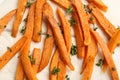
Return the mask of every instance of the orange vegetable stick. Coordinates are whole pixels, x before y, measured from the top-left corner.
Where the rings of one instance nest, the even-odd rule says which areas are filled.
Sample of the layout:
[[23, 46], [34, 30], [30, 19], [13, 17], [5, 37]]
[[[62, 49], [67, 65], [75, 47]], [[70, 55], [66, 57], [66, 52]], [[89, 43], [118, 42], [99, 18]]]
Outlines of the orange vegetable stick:
[[35, 3], [33, 3], [30, 8], [28, 15], [27, 21], [26, 30], [24, 36], [26, 36], [28, 38], [32, 38], [33, 34], [34, 22], [34, 13], [35, 7]]
[[56, 80], [65, 80], [66, 72], [66, 65], [61, 61], [58, 62], [58, 67], [60, 70], [60, 72], [58, 74], [58, 79]]
[[15, 14], [16, 13], [16, 9], [14, 10], [13, 10], [8, 13], [0, 19], [0, 35], [8, 23]]
[[50, 24], [48, 24], [47, 30], [47, 34], [51, 36], [45, 39], [44, 48], [42, 54], [41, 60], [39, 68], [39, 71], [42, 71], [48, 64], [53, 50], [54, 44], [54, 40], [51, 27], [50, 28]]
[[75, 20], [77, 24], [75, 25], [73, 25], [73, 27], [75, 34], [76, 42], [78, 53], [77, 54], [78, 58], [84, 58], [85, 54], [85, 49], [83, 35], [81, 25], [78, 18], [77, 13], [74, 11], [72, 15], [73, 20]]
[[26, 39], [27, 38], [23, 36], [23, 37], [16, 42], [10, 49], [11, 50], [7, 50], [4, 54], [4, 56], [3, 54], [1, 58], [0, 56], [0, 69], [1, 69], [10, 61], [21, 48], [24, 43]]
[[62, 24], [62, 26], [61, 26], [63, 30], [64, 35], [63, 33], [64, 37], [64, 38], [66, 45], [68, 53], [70, 53], [71, 48], [72, 44], [72, 42], [71, 29], [70, 24], [67, 19], [63, 13], [60, 9], [61, 8], [57, 8], [57, 12], [60, 20]]
[[100, 25], [100, 26], [107, 35], [111, 38], [116, 31], [115, 27], [111, 24], [109, 20], [100, 12], [100, 10], [91, 4], [88, 5], [89, 9], [92, 9], [92, 13], [95, 17]]
[[39, 35], [39, 32], [42, 31], [42, 17], [43, 5], [45, 4], [46, 0], [37, 0], [36, 3], [35, 15], [34, 28], [33, 37], [33, 41], [38, 42], [42, 41], [41, 40], [41, 35]]
[[40, 62], [40, 49], [36, 48], [34, 48], [33, 57], [34, 60], [35, 58], [35, 64], [32, 65], [33, 68], [36, 74], [37, 74], [39, 68]]
[[81, 0], [72, 0], [73, 5], [75, 8], [78, 14], [80, 22], [82, 27], [84, 38], [84, 43], [86, 46], [90, 44], [91, 40], [89, 28], [90, 27], [88, 21], [86, 13], [84, 9], [84, 7]]
[[116, 68], [116, 67], [113, 60], [112, 56], [107, 46], [107, 45], [97, 32], [96, 32], [91, 29], [91, 31], [90, 29], [91, 33], [94, 37], [100, 46], [103, 52], [103, 54], [107, 63], [110, 70], [111, 75], [113, 80], [119, 80], [118, 74]]
[[71, 2], [68, 0], [50, 0], [56, 3], [66, 9], [70, 7], [71, 6]]
[[43, 12], [44, 15], [50, 23], [52, 28], [53, 33], [55, 38], [55, 41], [57, 45], [63, 59], [61, 60], [65, 60], [64, 61], [68, 66], [71, 70], [74, 70], [74, 68], [71, 62], [70, 56], [68, 52], [67, 51], [67, 50], [64, 40], [63, 36], [59, 27], [55, 19], [54, 20], [53, 12], [51, 6], [47, 3], [44, 5]]
[[86, 0], [91, 3], [92, 3], [100, 9], [104, 11], [105, 13], [108, 9], [108, 7], [101, 1], [103, 0]]
[[26, 7], [26, 4], [28, 0], [18, 0], [18, 7], [15, 20], [13, 25], [12, 34], [13, 37], [16, 37], [18, 32], [19, 26], [23, 17]]
[[57, 80], [57, 74], [52, 74], [52, 72], [54, 68], [58, 68], [58, 63], [59, 57], [59, 53], [58, 49], [56, 49], [53, 56], [51, 60], [49, 72], [50, 72], [49, 75], [49, 79], [52, 80]]
[[38, 80], [36, 76], [35, 72], [31, 64], [30, 60], [28, 56], [29, 56], [30, 45], [31, 43], [31, 39], [27, 39], [23, 46], [21, 50], [21, 56], [20, 56], [23, 67], [24, 70], [26, 75], [29, 80]]

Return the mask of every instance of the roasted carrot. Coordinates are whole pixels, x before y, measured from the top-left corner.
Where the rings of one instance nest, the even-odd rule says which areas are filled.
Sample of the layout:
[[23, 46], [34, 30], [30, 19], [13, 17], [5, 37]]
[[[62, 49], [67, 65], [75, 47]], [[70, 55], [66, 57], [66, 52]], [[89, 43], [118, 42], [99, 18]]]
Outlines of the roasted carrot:
[[77, 24], [75, 25], [73, 25], [73, 27], [75, 34], [76, 42], [78, 53], [77, 52], [78, 58], [84, 58], [85, 54], [85, 49], [83, 35], [81, 25], [78, 18], [76, 11], [74, 11], [72, 15], [73, 20], [75, 20]]
[[58, 74], [58, 79], [56, 80], [65, 80], [66, 72], [66, 65], [61, 61], [58, 62], [58, 67], [60, 70], [60, 72]]
[[57, 80], [57, 73], [54, 73], [54, 69], [58, 69], [58, 63], [59, 57], [59, 53], [58, 49], [56, 49], [53, 56], [51, 60], [49, 72], [50, 72], [49, 75], [49, 79], [52, 80]]
[[113, 60], [112, 56], [107, 46], [107, 45], [97, 32], [96, 32], [91, 29], [91, 31], [90, 29], [91, 33], [96, 40], [100, 46], [101, 48], [106, 61], [110, 70], [111, 75], [113, 80], [119, 80], [118, 74], [116, 68], [116, 67]]
[[111, 38], [116, 31], [115, 27], [111, 24], [109, 20], [100, 12], [100, 10], [93, 5], [91, 4], [88, 5], [89, 9], [92, 9], [92, 12], [91, 12], [94, 16], [98, 22], [100, 26], [107, 35]]
[[11, 50], [7, 50], [4, 54], [4, 56], [3, 54], [0, 58], [0, 69], [1, 69], [10, 61], [21, 48], [25, 41], [26, 41], [26, 37], [23, 36], [23, 37], [16, 42], [10, 49]]
[[66, 45], [65, 44], [64, 39], [61, 32], [59, 27], [53, 15], [53, 11], [51, 7], [47, 2], [44, 6], [43, 10], [43, 14], [47, 19], [51, 25], [52, 29], [55, 39], [55, 41], [57, 45], [63, 59], [61, 60], [64, 60], [65, 64], [67, 64], [70, 69], [73, 70], [74, 70], [74, 68], [71, 62], [70, 56], [68, 52], [67, 51]]
[[71, 48], [72, 44], [72, 42], [71, 29], [70, 24], [67, 19], [63, 13], [60, 9], [61, 8], [57, 8], [57, 13], [62, 24], [62, 27], [61, 25], [64, 35], [63, 33], [64, 37], [64, 38], [66, 45], [68, 53], [70, 53]]
[[43, 5], [45, 4], [46, 0], [37, 0], [36, 3], [35, 15], [34, 28], [33, 37], [33, 41], [38, 42], [42, 41], [41, 40], [41, 35], [39, 35], [39, 32], [43, 31], [42, 30], [42, 17]]
[[26, 7], [25, 7], [28, 0], [18, 0], [18, 7], [15, 20], [13, 25], [12, 34], [13, 37], [16, 37], [18, 32], [19, 26], [23, 17]]
[[88, 21], [85, 10], [84, 11], [84, 7], [81, 0], [72, 0], [73, 5], [75, 8], [78, 14], [80, 22], [82, 27], [84, 38], [84, 43], [85, 45], [89, 45], [91, 41], [91, 39], [90, 34]]
[[44, 48], [42, 54], [40, 65], [39, 67], [39, 71], [43, 70], [48, 64], [51, 56], [54, 45], [54, 40], [51, 27], [49, 23], [48, 24], [47, 31], [47, 35], [49, 35], [48, 39], [47, 36], [44, 43]]
[[105, 12], [109, 9], [108, 8], [102, 1], [103, 0], [86, 0], [91, 3], [92, 3], [97, 6], [97, 7]]
[[21, 59], [19, 57], [18, 66], [17, 67], [15, 80], [24, 80], [25, 75], [21, 61]]
[[32, 67], [30, 60], [28, 56], [29, 56], [30, 45], [31, 43], [31, 39], [27, 39], [22, 48], [20, 52], [21, 54], [21, 56], [20, 56], [23, 67], [24, 70], [27, 78], [30, 80], [38, 80], [35, 73], [34, 69]]
[[68, 0], [51, 0], [54, 2], [66, 9], [70, 7], [71, 6], [71, 2]]
[[0, 19], [0, 35], [8, 23], [15, 14], [16, 13], [16, 9], [14, 10], [13, 10], [8, 13]]
[[35, 7], [35, 3], [33, 3], [30, 8], [28, 15], [27, 21], [26, 30], [24, 36], [26, 36], [28, 38], [32, 38], [33, 34], [34, 22], [34, 13]]

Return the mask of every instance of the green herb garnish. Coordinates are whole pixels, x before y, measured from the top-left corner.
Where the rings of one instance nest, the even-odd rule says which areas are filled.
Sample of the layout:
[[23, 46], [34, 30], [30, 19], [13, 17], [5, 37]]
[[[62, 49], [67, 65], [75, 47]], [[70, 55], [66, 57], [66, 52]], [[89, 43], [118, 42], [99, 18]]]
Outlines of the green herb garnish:
[[72, 5], [67, 9], [66, 10], [67, 15], [68, 14], [72, 13], [73, 9]]
[[52, 36], [50, 34], [46, 34], [46, 38], [48, 38]]
[[35, 58], [34, 60], [32, 56], [32, 55], [27, 56], [29, 57], [31, 64], [35, 64], [36, 62]]
[[55, 75], [60, 72], [60, 69], [58, 68], [53, 67], [55, 68], [52, 70], [52, 74]]
[[66, 80], [70, 80], [69, 76], [67, 75], [65, 76]]
[[93, 30], [95, 31], [99, 28], [96, 27], [94, 27]]
[[88, 9], [88, 13], [92, 13], [92, 9]]
[[71, 19], [69, 21], [71, 26], [78, 24], [77, 23], [75, 20]]
[[9, 47], [6, 48], [11, 52], [12, 52], [12, 49]]
[[27, 22], [27, 18], [26, 18], [22, 21]]
[[102, 67], [102, 66], [104, 63], [105, 62], [101, 59], [99, 59], [98, 64], [97, 62], [96, 66], [101, 67]]
[[31, 2], [27, 2], [26, 7], [27, 8], [28, 8], [33, 4]]
[[77, 47], [74, 45], [72, 45], [71, 49], [71, 53], [70, 51], [71, 55], [76, 55], [77, 53]]
[[22, 26], [21, 33], [24, 34], [26, 30], [26, 27], [24, 26]]

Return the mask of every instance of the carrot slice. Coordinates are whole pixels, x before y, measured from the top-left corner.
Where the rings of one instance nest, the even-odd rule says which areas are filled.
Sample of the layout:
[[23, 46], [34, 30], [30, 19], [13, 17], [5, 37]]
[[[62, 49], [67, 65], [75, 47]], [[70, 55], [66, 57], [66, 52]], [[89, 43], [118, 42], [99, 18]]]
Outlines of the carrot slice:
[[72, 17], [74, 21], [75, 20], [77, 24], [75, 25], [73, 25], [73, 27], [75, 34], [76, 42], [78, 53], [77, 54], [78, 58], [84, 58], [85, 54], [85, 49], [83, 35], [81, 25], [78, 18], [77, 14], [74, 10]]
[[38, 42], [42, 41], [41, 40], [41, 35], [39, 35], [39, 32], [42, 31], [42, 17], [43, 5], [45, 4], [46, 0], [37, 0], [36, 3], [35, 15], [34, 28], [33, 37], [33, 41]]
[[88, 5], [89, 9], [92, 9], [92, 14], [94, 15], [98, 22], [100, 26], [107, 35], [111, 38], [116, 31], [115, 27], [111, 24], [109, 20], [100, 12], [100, 10], [91, 4]]
[[44, 48], [42, 54], [41, 60], [39, 68], [39, 71], [43, 70], [48, 64], [51, 56], [54, 45], [54, 40], [51, 27], [49, 23], [48, 25], [47, 30], [47, 34], [51, 37], [49, 37], [45, 39]]
[[68, 52], [67, 51], [66, 45], [65, 44], [64, 39], [61, 32], [59, 27], [53, 15], [53, 12], [51, 7], [47, 2], [44, 6], [43, 11], [44, 16], [45, 16], [51, 25], [52, 29], [55, 39], [55, 41], [57, 45], [63, 59], [61, 59], [65, 61], [65, 62], [71, 70], [74, 70], [74, 68], [71, 62], [70, 56]]
[[31, 39], [27, 39], [27, 40], [23, 46], [21, 50], [21, 56], [20, 56], [23, 67], [24, 70], [26, 75], [29, 80], [38, 80], [36, 76], [35, 72], [32, 67], [31, 63], [28, 56], [29, 56], [30, 45], [31, 43]]
[[67, 19], [63, 13], [60, 9], [61, 8], [57, 8], [57, 12], [60, 20], [62, 24], [62, 27], [61, 25], [64, 35], [63, 33], [64, 37], [64, 38], [66, 45], [68, 53], [70, 53], [71, 48], [72, 44], [71, 30], [70, 24]]
[[33, 3], [30, 8], [28, 15], [27, 23], [26, 28], [26, 30], [24, 36], [26, 36], [28, 38], [32, 38], [33, 34], [34, 22], [34, 13], [35, 7], [35, 3]]
[[3, 54], [1, 58], [0, 56], [0, 69], [1, 69], [10, 61], [21, 48], [25, 41], [26, 41], [26, 36], [25, 38], [24, 36], [20, 39], [10, 48], [12, 50], [7, 50], [4, 54], [4, 56]]
[[107, 63], [110, 70], [111, 75], [113, 80], [119, 80], [118, 74], [116, 68], [116, 67], [113, 60], [112, 56], [107, 46], [107, 45], [97, 32], [96, 32], [91, 29], [91, 31], [90, 29], [91, 33], [94, 37], [100, 46], [103, 52], [103, 54]]
[[70, 7], [71, 3], [69, 0], [51, 0], [54, 2], [66, 9]]
[[40, 49], [36, 48], [34, 48], [33, 57], [34, 61], [35, 59], [35, 64], [32, 65], [33, 68], [36, 74], [37, 74], [39, 68], [40, 62]]
[[49, 72], [50, 72], [49, 75], [50, 80], [57, 80], [57, 74], [52, 74], [52, 71], [56, 68], [58, 68], [58, 63], [59, 57], [59, 53], [58, 49], [56, 49], [53, 56], [51, 60]]
[[89, 45], [91, 41], [90, 33], [89, 28], [90, 27], [88, 21], [86, 13], [84, 9], [84, 7], [81, 0], [73, 0], [72, 2], [74, 7], [75, 7], [76, 10], [78, 14], [80, 22], [82, 27], [84, 38], [84, 43], [85, 45]]
[[109, 9], [108, 8], [102, 1], [103, 0], [86, 0], [91, 3], [92, 3], [97, 6], [97, 7], [105, 12]]
[[60, 70], [60, 72], [58, 74], [58, 79], [56, 80], [65, 80], [66, 72], [66, 65], [61, 61], [58, 62], [58, 67]]
[[16, 14], [16, 10], [17, 9], [13, 10], [8, 13], [0, 19], [0, 35], [4, 29], [13, 16]]
[[16, 37], [18, 32], [19, 26], [23, 17], [26, 7], [26, 4], [28, 0], [19, 0], [18, 3], [18, 7], [15, 20], [13, 25], [12, 34], [13, 37]]

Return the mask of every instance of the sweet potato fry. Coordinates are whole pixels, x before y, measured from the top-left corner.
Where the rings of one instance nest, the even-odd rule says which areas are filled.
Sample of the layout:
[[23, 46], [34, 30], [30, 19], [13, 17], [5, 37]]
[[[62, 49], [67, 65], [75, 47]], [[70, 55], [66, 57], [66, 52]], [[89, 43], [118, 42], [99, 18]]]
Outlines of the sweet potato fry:
[[75, 20], [77, 24], [75, 25], [73, 25], [73, 27], [75, 34], [76, 42], [78, 53], [77, 54], [78, 58], [84, 58], [85, 54], [85, 49], [83, 35], [81, 25], [78, 18], [77, 13], [74, 11], [72, 15], [73, 20]]
[[1, 69], [10, 61], [21, 48], [25, 41], [26, 41], [26, 37], [23, 36], [23, 37], [16, 42], [10, 49], [11, 50], [7, 50], [4, 54], [4, 56], [3, 54], [0, 58], [0, 69]]
[[70, 7], [71, 3], [69, 0], [50, 0], [56, 3], [66, 9]]
[[59, 27], [55, 19], [54, 20], [53, 12], [51, 7], [47, 2], [44, 6], [43, 11], [44, 16], [45, 16], [51, 25], [52, 29], [55, 39], [55, 41], [57, 45], [63, 59], [61, 60], [64, 60], [65, 64], [67, 64], [70, 69], [73, 70], [74, 70], [74, 68], [71, 62], [70, 56], [68, 52], [67, 51], [66, 45], [65, 44], [64, 39], [61, 32]]
[[40, 62], [40, 49], [36, 48], [34, 48], [33, 57], [34, 61], [35, 59], [35, 64], [32, 65], [33, 68], [36, 74], [37, 74], [39, 68]]
[[4, 16], [2, 16], [4, 17], [0, 19], [0, 35], [8, 23], [15, 14], [16, 13], [16, 9], [14, 10], [13, 10], [8, 13]]
[[62, 24], [62, 27], [61, 25], [64, 35], [63, 33], [64, 37], [64, 38], [66, 45], [68, 53], [70, 53], [71, 48], [72, 44], [72, 42], [71, 29], [70, 24], [67, 19], [63, 13], [60, 9], [61, 8], [57, 8], [57, 13]]
[[108, 7], [101, 1], [103, 0], [86, 0], [91, 3], [92, 3], [100, 9], [104, 11], [105, 13], [108, 9]]
[[21, 56], [20, 56], [23, 67], [24, 70], [26, 75], [29, 80], [38, 80], [35, 73], [34, 69], [32, 67], [30, 60], [28, 56], [29, 56], [30, 45], [31, 43], [31, 39], [27, 39], [25, 43], [22, 48], [20, 54], [21, 52]]
[[113, 80], [119, 80], [118, 74], [116, 68], [116, 67], [113, 60], [112, 56], [107, 46], [107, 45], [97, 32], [96, 32], [91, 29], [91, 31], [90, 29], [91, 33], [94, 37], [100, 46], [101, 48], [106, 61], [110, 70], [111, 75]]
[[100, 10], [93, 5], [91, 4], [88, 5], [89, 9], [92, 9], [92, 13], [98, 22], [100, 26], [107, 35], [111, 38], [116, 31], [115, 27], [111, 24], [109, 20], [100, 12]]
[[34, 13], [35, 7], [35, 3], [33, 3], [30, 8], [28, 15], [28, 16], [27, 20], [28, 18], [27, 22], [26, 29], [24, 36], [26, 36], [28, 38], [32, 38], [33, 34], [34, 22]]
[[78, 14], [79, 18], [81, 24], [84, 37], [84, 43], [86, 46], [90, 44], [91, 40], [90, 34], [88, 21], [86, 13], [84, 9], [84, 7], [81, 0], [72, 0], [73, 5], [75, 8]]
[[50, 72], [49, 75], [49, 79], [52, 80], [57, 80], [57, 73], [55, 74], [53, 74], [53, 70], [56, 68], [58, 68], [58, 63], [59, 57], [59, 53], [58, 49], [56, 49], [53, 56], [51, 60], [49, 72]]
[[39, 71], [42, 71], [48, 64], [53, 50], [54, 44], [54, 40], [52, 32], [52, 30], [49, 23], [48, 22], [47, 33], [47, 34], [51, 36], [47, 38], [46, 37], [44, 44], [44, 48], [42, 54], [41, 60], [39, 68]]
[[42, 31], [42, 17], [43, 5], [45, 4], [46, 0], [37, 0], [36, 4], [35, 15], [34, 28], [33, 37], [33, 41], [38, 42], [42, 41], [41, 40], [41, 35], [39, 35], [39, 32]]
[[26, 7], [25, 7], [28, 0], [18, 0], [18, 7], [15, 20], [13, 25], [12, 34], [13, 37], [16, 37], [18, 32], [19, 26], [23, 17]]
[[60, 72], [58, 74], [58, 79], [56, 80], [65, 80], [66, 72], [66, 65], [61, 61], [58, 62], [58, 67], [60, 70]]

